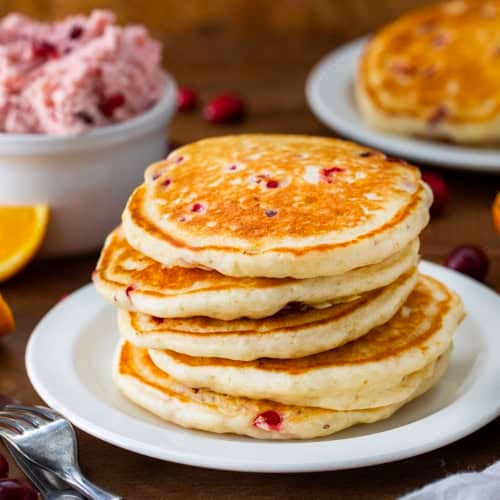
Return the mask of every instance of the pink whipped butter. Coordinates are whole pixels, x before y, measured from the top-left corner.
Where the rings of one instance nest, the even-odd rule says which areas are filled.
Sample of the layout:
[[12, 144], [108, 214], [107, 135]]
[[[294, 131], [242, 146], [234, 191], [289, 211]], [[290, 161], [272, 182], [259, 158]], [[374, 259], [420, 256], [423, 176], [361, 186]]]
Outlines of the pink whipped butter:
[[161, 66], [161, 44], [150, 37], [146, 29], [141, 26], [120, 27], [115, 24], [115, 16], [110, 12], [96, 9], [88, 17], [80, 15], [69, 17], [56, 23], [41, 23], [19, 14], [11, 14], [0, 20], [0, 132], [15, 133], [71, 134], [83, 132], [92, 128], [122, 122], [140, 114], [155, 104], [165, 90], [166, 76]]

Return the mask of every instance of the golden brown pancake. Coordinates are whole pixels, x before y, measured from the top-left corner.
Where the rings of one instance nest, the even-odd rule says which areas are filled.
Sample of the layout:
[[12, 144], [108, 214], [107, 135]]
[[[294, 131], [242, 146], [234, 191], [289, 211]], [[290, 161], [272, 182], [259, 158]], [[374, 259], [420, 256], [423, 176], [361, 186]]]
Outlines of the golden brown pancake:
[[357, 79], [357, 93], [359, 105], [364, 116], [373, 127], [403, 134], [413, 134], [444, 138], [459, 142], [489, 142], [498, 141], [500, 137], [500, 1], [459, 0], [426, 7], [406, 14], [383, 29], [369, 41], [361, 59]]
[[375, 327], [383, 324], [393, 317], [415, 287], [418, 273], [415, 268], [385, 287], [365, 294], [357, 300], [320, 309], [307, 308], [300, 305], [291, 305], [274, 316], [258, 319], [241, 319], [226, 321], [202, 317], [164, 319], [139, 313], [123, 311], [119, 311], [119, 325], [122, 335], [137, 346], [145, 348], [168, 349], [194, 356], [212, 356], [240, 360], [253, 360], [264, 356], [283, 359], [300, 357], [334, 348], [360, 337]]
[[168, 350], [150, 350], [150, 355], [156, 364], [181, 382], [192, 387], [203, 387], [226, 394], [269, 399], [283, 403], [325, 407], [335, 409], [354, 408], [359, 402], [357, 397], [353, 402], [350, 397], [358, 394], [361, 389], [366, 392], [362, 408], [368, 407], [365, 399], [381, 389], [399, 384], [403, 378], [423, 368], [450, 348], [454, 331], [464, 316], [461, 300], [443, 284], [427, 276], [421, 276], [417, 286], [395, 316], [386, 323], [375, 328], [361, 338], [335, 349], [296, 359], [276, 359], [264, 358], [251, 361], [240, 361], [209, 357], [194, 357]]
[[116, 353], [114, 368], [114, 377], [117, 384], [126, 397], [163, 419], [184, 427], [218, 433], [230, 433], [244, 435], [260, 439], [308, 439], [329, 435], [356, 424], [369, 423], [388, 418], [403, 405], [427, 391], [441, 378], [447, 368], [449, 355], [447, 353], [437, 360], [421, 379], [417, 386], [404, 402], [383, 407], [353, 411], [337, 411], [280, 404], [272, 401], [234, 397], [216, 393], [205, 389], [193, 389], [185, 386], [154, 365], [146, 350], [140, 349], [126, 342], [121, 342]]
[[417, 237], [428, 221], [428, 209], [432, 199], [429, 189], [422, 182], [417, 168], [355, 144], [335, 139], [287, 135], [243, 135], [207, 139], [179, 148], [164, 161], [153, 165], [146, 170], [146, 184], [133, 192], [123, 216], [123, 228], [128, 242], [140, 252], [168, 266], [200, 267], [214, 269], [228, 276], [294, 277], [299, 279], [342, 274], [356, 268], [378, 263], [401, 250]]
[[338, 276], [303, 280], [262, 278], [237, 278], [225, 276], [215, 271], [209, 271], [193, 268], [167, 267], [138, 252], [128, 244], [121, 230], [117, 229], [106, 239], [93, 279], [97, 289], [105, 299], [123, 309], [149, 314], [158, 317], [180, 318], [196, 316], [203, 316], [226, 320], [231, 320], [242, 317], [263, 318], [275, 314], [290, 303], [307, 304], [321, 309], [333, 304], [357, 299], [363, 293], [386, 286], [402, 275], [409, 272], [417, 264], [419, 243], [415, 240], [406, 248], [380, 263], [354, 270]]

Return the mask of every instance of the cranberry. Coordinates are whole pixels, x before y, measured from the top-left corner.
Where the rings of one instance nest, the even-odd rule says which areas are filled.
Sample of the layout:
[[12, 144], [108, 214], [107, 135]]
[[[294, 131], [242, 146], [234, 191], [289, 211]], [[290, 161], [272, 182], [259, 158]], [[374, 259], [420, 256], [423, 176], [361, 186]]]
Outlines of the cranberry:
[[265, 211], [265, 215], [270, 218], [276, 216], [278, 212], [277, 211], [277, 210], [270, 209], [266, 209]]
[[132, 291], [136, 290], [134, 289], [136, 288], [132, 285], [130, 285], [126, 287], [125, 292], [126, 296], [130, 298]]
[[448, 114], [448, 109], [444, 106], [439, 106], [432, 112], [428, 119], [428, 124], [431, 128], [432, 127], [437, 125], [445, 119]]
[[114, 94], [102, 100], [99, 105], [99, 109], [104, 116], [108, 118], [112, 117], [115, 110], [125, 104], [125, 97], [121, 94]]
[[9, 470], [9, 465], [6, 459], [3, 455], [0, 455], [0, 478], [5, 478], [8, 476]]
[[272, 179], [268, 181], [267, 180], [266, 187], [270, 189], [274, 189], [279, 187], [279, 182], [276, 180]]
[[253, 422], [254, 426], [263, 430], [270, 431], [279, 431], [281, 427], [282, 423], [282, 418], [280, 414], [274, 410], [268, 410], [264, 412], [257, 415]]
[[334, 173], [344, 172], [346, 170], [343, 168], [334, 166], [329, 168], [323, 169], [322, 173], [324, 176], [328, 176]]
[[468, 275], [477, 280], [482, 281], [484, 280], [487, 274], [489, 266], [489, 261], [488, 257], [482, 249], [474, 245], [464, 245], [456, 248], [449, 254], [445, 261], [446, 266], [462, 273]]
[[38, 58], [48, 59], [53, 58], [58, 58], [59, 54], [56, 46], [49, 42], [45, 41], [34, 41], [32, 44], [33, 55]]
[[80, 25], [74, 25], [71, 29], [69, 33], [69, 38], [74, 40], [80, 38], [83, 34], [84, 30], [83, 29]]
[[441, 214], [444, 210], [448, 202], [449, 197], [449, 193], [448, 188], [445, 182], [441, 176], [437, 174], [428, 172], [422, 173], [422, 178], [428, 185], [431, 189], [433, 194], [434, 199], [431, 208], [431, 213], [435, 215]]
[[192, 207], [191, 208], [191, 212], [199, 213], [203, 211], [204, 210], [204, 206], [200, 203], [194, 203]]
[[197, 106], [198, 100], [197, 95], [194, 90], [189, 88], [183, 87], [179, 87], [177, 95], [177, 107], [179, 111], [188, 111], [192, 110]]
[[171, 182], [171, 179], [166, 179], [160, 184], [164, 187], [166, 187], [170, 186]]
[[38, 496], [37, 492], [33, 488], [22, 481], [18, 479], [4, 479], [0, 481], [0, 500], [37, 500]]
[[245, 105], [242, 99], [238, 96], [234, 94], [224, 94], [215, 98], [204, 107], [203, 114], [206, 120], [215, 123], [234, 123], [242, 120], [245, 113]]

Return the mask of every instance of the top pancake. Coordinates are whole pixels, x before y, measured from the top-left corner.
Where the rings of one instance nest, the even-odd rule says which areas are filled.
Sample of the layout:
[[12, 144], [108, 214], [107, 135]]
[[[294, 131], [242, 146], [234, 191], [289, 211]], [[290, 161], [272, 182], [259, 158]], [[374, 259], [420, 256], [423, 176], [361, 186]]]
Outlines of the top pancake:
[[139, 251], [168, 266], [207, 267], [229, 276], [245, 276], [309, 278], [339, 274], [355, 268], [379, 262], [400, 250], [417, 237], [428, 221], [428, 209], [433, 197], [421, 181], [418, 169], [352, 143], [334, 139], [279, 135], [240, 135], [202, 140], [174, 151], [165, 161], [152, 165], [146, 172], [146, 184], [133, 193], [123, 215], [123, 228], [129, 243]]
[[360, 107], [366, 118], [373, 126], [395, 132], [445, 137], [460, 142], [491, 142], [500, 139], [500, 0], [484, 1], [455, 1], [424, 8], [407, 14], [383, 29], [370, 41], [362, 57], [359, 68], [357, 86]]

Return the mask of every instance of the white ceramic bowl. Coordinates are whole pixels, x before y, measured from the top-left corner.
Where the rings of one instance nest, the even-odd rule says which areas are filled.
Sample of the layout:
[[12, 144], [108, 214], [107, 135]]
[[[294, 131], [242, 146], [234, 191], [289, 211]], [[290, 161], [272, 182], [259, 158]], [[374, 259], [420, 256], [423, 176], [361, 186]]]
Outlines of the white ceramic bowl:
[[149, 164], [165, 157], [167, 140], [166, 129], [176, 109], [176, 84], [169, 76], [165, 94], [155, 106], [141, 115], [120, 124], [97, 128], [87, 133], [69, 136], [58, 136], [19, 134], [0, 134], [0, 204], [22, 205], [43, 202], [50, 206], [51, 218], [46, 238], [41, 253], [46, 256], [58, 256], [88, 252], [99, 248], [108, 232], [119, 223], [124, 205], [133, 188], [141, 182], [144, 170]]

